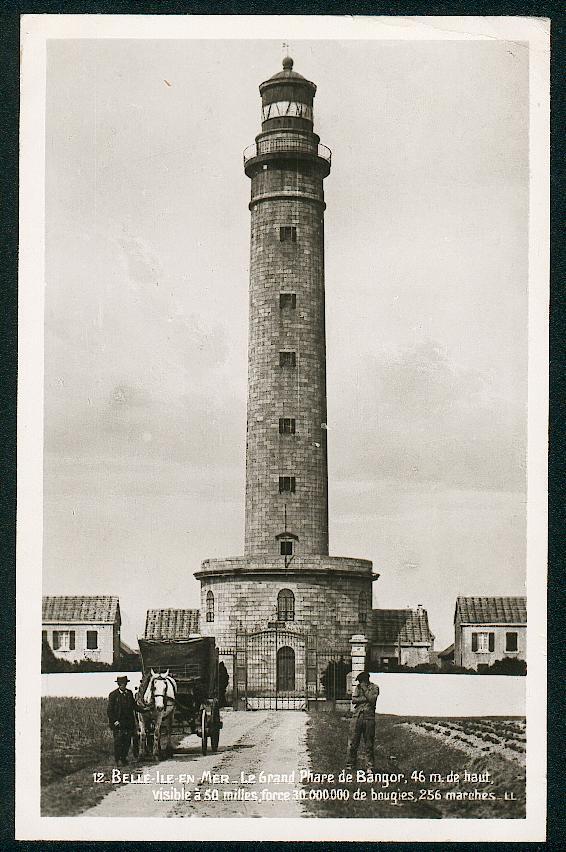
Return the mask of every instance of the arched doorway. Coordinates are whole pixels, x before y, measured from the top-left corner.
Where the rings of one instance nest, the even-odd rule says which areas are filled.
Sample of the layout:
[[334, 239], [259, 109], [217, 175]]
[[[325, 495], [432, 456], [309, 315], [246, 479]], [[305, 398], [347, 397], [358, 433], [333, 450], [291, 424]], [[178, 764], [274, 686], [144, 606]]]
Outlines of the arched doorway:
[[295, 691], [295, 653], [292, 647], [284, 646], [277, 650], [277, 693]]

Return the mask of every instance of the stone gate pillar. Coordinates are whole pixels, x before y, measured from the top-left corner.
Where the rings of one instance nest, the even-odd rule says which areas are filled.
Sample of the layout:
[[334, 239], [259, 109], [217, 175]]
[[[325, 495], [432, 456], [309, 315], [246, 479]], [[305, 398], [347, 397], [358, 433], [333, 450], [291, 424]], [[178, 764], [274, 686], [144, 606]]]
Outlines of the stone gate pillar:
[[366, 660], [368, 639], [362, 634], [357, 634], [350, 637], [352, 666], [352, 689], [355, 688], [357, 675], [366, 668]]

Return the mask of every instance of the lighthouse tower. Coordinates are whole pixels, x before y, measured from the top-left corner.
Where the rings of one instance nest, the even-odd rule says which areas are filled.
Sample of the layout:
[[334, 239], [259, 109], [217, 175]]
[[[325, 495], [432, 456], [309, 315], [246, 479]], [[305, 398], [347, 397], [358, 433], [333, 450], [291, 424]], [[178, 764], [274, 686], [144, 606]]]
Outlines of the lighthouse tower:
[[282, 70], [260, 85], [262, 124], [254, 144], [244, 152], [244, 169], [251, 182], [251, 210], [245, 524], [244, 557], [205, 560], [195, 576], [201, 581], [202, 631], [215, 636], [220, 647], [236, 647], [238, 633], [266, 638], [274, 630], [274, 654], [284, 631], [288, 632], [287, 670], [292, 656], [297, 669], [286, 681], [296, 683], [303, 677], [299, 636], [316, 634], [318, 643], [343, 647], [352, 635], [365, 631], [371, 608], [372, 563], [368, 560], [329, 556], [324, 251], [324, 180], [331, 170], [331, 153], [314, 131], [313, 106], [316, 86], [293, 69], [293, 59], [285, 57]]

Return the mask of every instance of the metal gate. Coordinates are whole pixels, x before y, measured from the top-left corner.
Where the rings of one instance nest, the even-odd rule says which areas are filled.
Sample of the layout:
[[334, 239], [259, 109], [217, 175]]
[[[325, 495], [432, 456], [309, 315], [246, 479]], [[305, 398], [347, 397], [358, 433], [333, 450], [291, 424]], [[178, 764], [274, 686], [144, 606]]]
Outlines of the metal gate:
[[333, 704], [347, 698], [349, 687], [348, 674], [351, 670], [350, 647], [330, 649], [325, 643], [322, 649], [318, 647], [318, 638], [315, 632], [305, 633], [296, 628], [277, 625], [253, 632], [239, 631], [236, 635], [233, 702], [234, 709], [242, 710], [263, 709], [307, 709], [309, 700], [318, 706]]
[[307, 701], [308, 665], [308, 636], [299, 630], [277, 625], [266, 629], [252, 632], [239, 631], [236, 637], [235, 694], [235, 708], [240, 709], [305, 709]]

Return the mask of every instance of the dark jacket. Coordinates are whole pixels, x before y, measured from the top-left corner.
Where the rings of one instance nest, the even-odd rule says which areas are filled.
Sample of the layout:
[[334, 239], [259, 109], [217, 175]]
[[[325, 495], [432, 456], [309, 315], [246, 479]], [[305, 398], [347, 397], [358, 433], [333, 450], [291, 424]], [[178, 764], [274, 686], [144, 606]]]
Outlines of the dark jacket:
[[377, 699], [379, 695], [379, 687], [371, 683], [359, 683], [355, 690], [352, 700], [354, 717], [361, 717], [367, 719], [371, 719], [375, 717]]
[[127, 688], [123, 694], [118, 688], [109, 694], [107, 712], [110, 727], [113, 729], [119, 726], [115, 726], [115, 722], [118, 720], [120, 729], [125, 730], [132, 730], [136, 727], [135, 712], [136, 705], [132, 691]]

